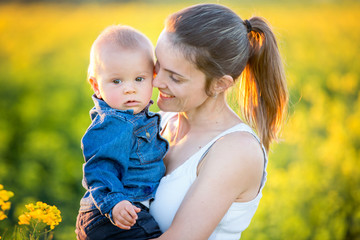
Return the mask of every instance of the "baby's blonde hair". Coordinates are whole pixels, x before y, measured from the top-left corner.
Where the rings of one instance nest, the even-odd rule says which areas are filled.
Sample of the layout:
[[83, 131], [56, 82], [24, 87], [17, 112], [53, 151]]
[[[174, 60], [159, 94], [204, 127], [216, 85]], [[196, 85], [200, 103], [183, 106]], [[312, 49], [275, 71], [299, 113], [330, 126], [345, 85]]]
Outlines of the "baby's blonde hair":
[[149, 60], [154, 64], [154, 48], [150, 40], [144, 34], [137, 30], [129, 26], [123, 25], [111, 25], [103, 30], [97, 38], [92, 45], [90, 53], [90, 61], [88, 69], [88, 74], [87, 79], [94, 75], [96, 71], [96, 55], [98, 54], [99, 48], [102, 44], [110, 44], [116, 47], [124, 49], [148, 51]]

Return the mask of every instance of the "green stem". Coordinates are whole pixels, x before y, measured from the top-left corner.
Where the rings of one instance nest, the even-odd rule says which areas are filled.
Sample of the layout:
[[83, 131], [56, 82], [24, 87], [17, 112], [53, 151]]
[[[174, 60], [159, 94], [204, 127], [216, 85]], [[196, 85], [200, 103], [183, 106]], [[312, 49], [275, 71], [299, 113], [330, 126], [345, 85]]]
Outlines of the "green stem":
[[32, 228], [34, 229], [32, 234], [30, 240], [38, 240], [39, 238], [39, 236], [37, 236], [36, 232], [38, 224], [39, 224], [40, 220], [37, 220], [35, 226]]

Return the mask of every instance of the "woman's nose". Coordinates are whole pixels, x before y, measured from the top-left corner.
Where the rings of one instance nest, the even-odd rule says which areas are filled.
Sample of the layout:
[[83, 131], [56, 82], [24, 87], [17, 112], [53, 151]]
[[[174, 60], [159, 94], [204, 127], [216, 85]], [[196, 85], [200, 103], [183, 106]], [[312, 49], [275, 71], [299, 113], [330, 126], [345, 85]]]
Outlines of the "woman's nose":
[[160, 70], [156, 75], [153, 80], [153, 87], [160, 88], [166, 88], [166, 84], [163, 76]]

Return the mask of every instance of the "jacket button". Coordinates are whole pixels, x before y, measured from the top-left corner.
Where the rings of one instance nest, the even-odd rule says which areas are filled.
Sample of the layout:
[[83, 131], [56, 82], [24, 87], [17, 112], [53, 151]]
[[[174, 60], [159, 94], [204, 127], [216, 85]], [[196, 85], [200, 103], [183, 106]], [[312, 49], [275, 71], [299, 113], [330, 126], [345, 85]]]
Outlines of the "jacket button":
[[150, 138], [150, 135], [147, 131], [146, 133], [146, 137], [149, 138]]

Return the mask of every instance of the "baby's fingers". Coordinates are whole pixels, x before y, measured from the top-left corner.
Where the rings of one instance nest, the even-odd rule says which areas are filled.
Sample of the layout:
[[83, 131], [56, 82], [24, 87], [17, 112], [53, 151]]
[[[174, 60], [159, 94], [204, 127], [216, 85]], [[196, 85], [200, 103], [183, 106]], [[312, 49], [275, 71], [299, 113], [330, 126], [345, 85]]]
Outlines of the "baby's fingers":
[[123, 229], [129, 229], [134, 225], [136, 221], [131, 217], [127, 211], [122, 211], [118, 217], [113, 220], [115, 220], [115, 224], [119, 227]]
[[142, 210], [141, 209], [135, 206], [133, 206], [133, 207], [137, 214], [138, 213]]
[[115, 221], [117, 227], [118, 227], [125, 230], [129, 230], [131, 227], [131, 225], [127, 225], [123, 224], [118, 221]]
[[122, 218], [118, 220], [121, 220], [122, 224], [130, 225], [131, 226], [135, 224], [137, 217], [137, 215], [134, 217], [131, 212], [132, 210], [131, 206], [128, 207], [126, 207], [122, 212], [121, 210], [120, 217]]
[[128, 212], [128, 213], [132, 218], [132, 219], [136, 221], [138, 218], [138, 217], [137, 213], [141, 211], [141, 209], [133, 205], [131, 206], [127, 206], [126, 209]]

